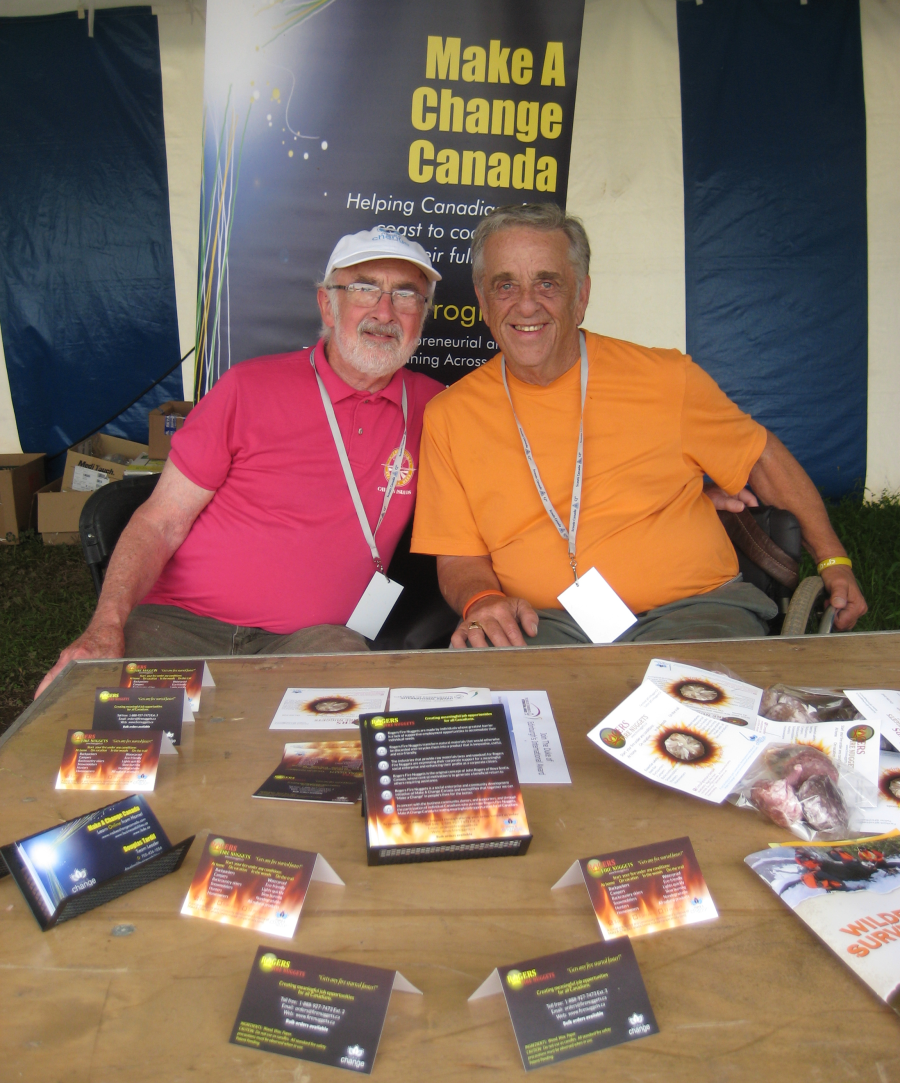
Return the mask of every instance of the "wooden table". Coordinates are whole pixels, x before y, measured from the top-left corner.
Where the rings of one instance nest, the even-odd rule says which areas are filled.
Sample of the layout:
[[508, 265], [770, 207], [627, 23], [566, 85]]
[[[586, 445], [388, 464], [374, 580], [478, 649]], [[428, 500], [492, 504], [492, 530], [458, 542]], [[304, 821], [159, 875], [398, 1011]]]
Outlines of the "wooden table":
[[[467, 1004], [467, 998], [495, 966], [595, 941], [599, 933], [584, 889], [551, 891], [550, 887], [577, 857], [689, 834], [721, 916], [714, 922], [637, 938], [635, 950], [662, 1033], [540, 1071], [544, 1081], [607, 1078], [661, 1083], [754, 1080], [900, 1083], [900, 1020], [843, 966], [742, 862], [745, 856], [784, 834], [746, 810], [714, 806], [647, 782], [600, 752], [584, 735], [638, 683], [650, 656], [722, 661], [749, 682], [900, 688], [900, 632], [799, 639], [687, 644], [668, 650], [643, 645], [211, 660], [217, 689], [203, 692], [201, 711], [176, 763], [164, 758], [150, 802], [173, 842], [194, 833], [199, 836], [181, 871], [43, 934], [10, 877], [0, 883], [0, 1080], [33, 1083], [176, 1083], [211, 1080], [296, 1083], [341, 1078], [336, 1069], [229, 1045], [228, 1039], [260, 934], [178, 914], [208, 831], [322, 852], [346, 882], [346, 888], [312, 885], [292, 948], [400, 970], [425, 996], [393, 995], [374, 1072], [376, 1079], [412, 1081], [516, 1079], [524, 1074], [502, 996]], [[524, 787], [525, 804], [534, 839], [527, 856], [376, 868], [367, 868], [360, 808], [253, 800], [250, 795], [277, 765], [284, 741], [303, 737], [267, 728], [286, 686], [451, 686], [461, 684], [549, 691], [574, 785]], [[53, 790], [66, 730], [90, 724], [95, 686], [116, 685], [121, 663], [99, 662], [72, 665], [15, 725], [0, 748], [0, 842], [12, 841], [100, 806], [118, 796]]]

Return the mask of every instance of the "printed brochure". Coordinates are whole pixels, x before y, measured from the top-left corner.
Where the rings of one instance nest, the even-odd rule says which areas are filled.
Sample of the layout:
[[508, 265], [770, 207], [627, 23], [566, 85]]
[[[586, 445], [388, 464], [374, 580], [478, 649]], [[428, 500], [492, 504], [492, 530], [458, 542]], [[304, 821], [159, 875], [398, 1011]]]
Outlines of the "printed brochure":
[[652, 659], [643, 679], [651, 682], [672, 698], [700, 713], [724, 720], [738, 726], [752, 725], [756, 720], [763, 689], [728, 677], [715, 671], [663, 659]]
[[849, 968], [900, 1015], [900, 835], [896, 833], [861, 840], [783, 845], [749, 855], [745, 861]]
[[286, 743], [281, 764], [253, 795], [258, 798], [281, 799], [333, 803], [353, 804], [362, 797], [363, 775], [360, 741], [342, 740]]
[[766, 745], [766, 737], [750, 728], [701, 714], [672, 698], [650, 682], [645, 681], [589, 733], [588, 737], [605, 752], [651, 780], [714, 803], [722, 803]]

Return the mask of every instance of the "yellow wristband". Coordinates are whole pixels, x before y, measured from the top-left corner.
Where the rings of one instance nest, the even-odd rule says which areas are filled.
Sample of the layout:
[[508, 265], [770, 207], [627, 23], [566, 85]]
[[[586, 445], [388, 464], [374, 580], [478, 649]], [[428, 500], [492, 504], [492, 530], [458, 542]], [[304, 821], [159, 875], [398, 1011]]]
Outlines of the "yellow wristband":
[[852, 568], [852, 562], [850, 558], [845, 556], [838, 556], [825, 559], [818, 563], [816, 569], [817, 574], [821, 574], [822, 571], [830, 567], [840, 565], [844, 565]]

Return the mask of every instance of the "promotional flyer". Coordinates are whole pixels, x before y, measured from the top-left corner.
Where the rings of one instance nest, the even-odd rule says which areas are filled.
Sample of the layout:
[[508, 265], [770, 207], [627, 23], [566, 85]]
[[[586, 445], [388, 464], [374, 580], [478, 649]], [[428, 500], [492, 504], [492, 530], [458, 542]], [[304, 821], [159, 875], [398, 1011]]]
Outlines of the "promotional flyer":
[[779, 846], [749, 855], [744, 860], [847, 966], [896, 1012], [900, 1013], [900, 835], [896, 833], [860, 840]]
[[139, 736], [100, 731], [69, 730], [55, 786], [58, 790], [76, 789], [153, 791], [155, 784], [163, 733], [156, 731]]
[[501, 706], [439, 710], [414, 710], [385, 715], [362, 715], [360, 725], [365, 781], [368, 863], [442, 859], [524, 853], [531, 839], [515, 767], [509, 731]]
[[529, 1071], [657, 1033], [658, 1028], [630, 941], [625, 938], [593, 944], [497, 968], [470, 998], [470, 1002], [503, 990], [524, 1067]]
[[585, 883], [604, 940], [609, 940], [624, 936], [637, 936], [683, 925], [715, 919], [718, 915], [689, 839], [684, 837], [578, 860], [553, 889]]
[[412, 993], [420, 992], [395, 971], [265, 947], [258, 948], [230, 1039], [231, 1043], [367, 1074], [372, 1070], [393, 988]]
[[685, 704], [701, 714], [709, 715], [738, 726], [755, 724], [763, 692], [761, 688], [737, 680], [715, 671], [665, 659], [652, 659], [645, 674], [644, 681], [650, 681], [675, 700]]
[[202, 689], [216, 686], [207, 664], [204, 660], [178, 660], [131, 661], [124, 663], [120, 677], [120, 688], [143, 688], [152, 687], [159, 688], [184, 689], [193, 713], [199, 710]]
[[313, 853], [241, 839], [210, 834], [181, 909], [183, 915], [200, 917], [288, 938], [294, 935], [310, 881], [315, 878], [342, 883], [324, 859]]
[[287, 688], [269, 728], [273, 730], [315, 730], [338, 729], [351, 730], [355, 734], [358, 728], [360, 714], [364, 712], [380, 712], [385, 710], [389, 688]]
[[900, 754], [882, 751], [879, 758], [879, 768], [876, 807], [868, 808], [858, 808], [851, 810], [850, 830], [869, 835], [886, 833], [900, 829]]
[[311, 346], [320, 334], [314, 289], [340, 236], [385, 225], [422, 245], [443, 277], [411, 367], [449, 384], [497, 353], [473, 289], [470, 243], [474, 229], [492, 207], [529, 201], [566, 203], [584, 0], [491, 0], [456, 0], [451, 4], [430, 0], [322, 0], [284, 5], [263, 0], [209, 0], [206, 10], [205, 129], [201, 215], [198, 389], [204, 394], [224, 370], [243, 359]]
[[360, 741], [346, 740], [289, 743], [285, 745], [282, 761], [277, 768], [252, 796], [262, 798], [352, 804], [362, 797], [363, 777]]
[[170, 848], [169, 839], [143, 797], [132, 796], [17, 842], [9, 848], [24, 870], [29, 904], [45, 918], [51, 917], [67, 897], [79, 895], [156, 857]]
[[588, 737], [606, 753], [644, 776], [662, 784], [715, 803], [722, 803], [764, 748], [767, 738], [748, 727], [741, 727], [697, 712], [669, 696], [649, 681], [645, 681], [589, 733]]

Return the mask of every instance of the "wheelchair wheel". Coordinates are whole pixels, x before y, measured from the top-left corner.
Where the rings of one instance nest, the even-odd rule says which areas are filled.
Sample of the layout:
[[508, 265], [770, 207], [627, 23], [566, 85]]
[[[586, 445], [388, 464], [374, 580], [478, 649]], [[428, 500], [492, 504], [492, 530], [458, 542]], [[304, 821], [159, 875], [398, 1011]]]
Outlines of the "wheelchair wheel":
[[823, 580], [818, 576], [809, 576], [802, 581], [792, 596], [781, 630], [781, 636], [801, 636], [805, 634], [809, 623], [810, 617], [819, 601], [822, 597], [825, 589]]

